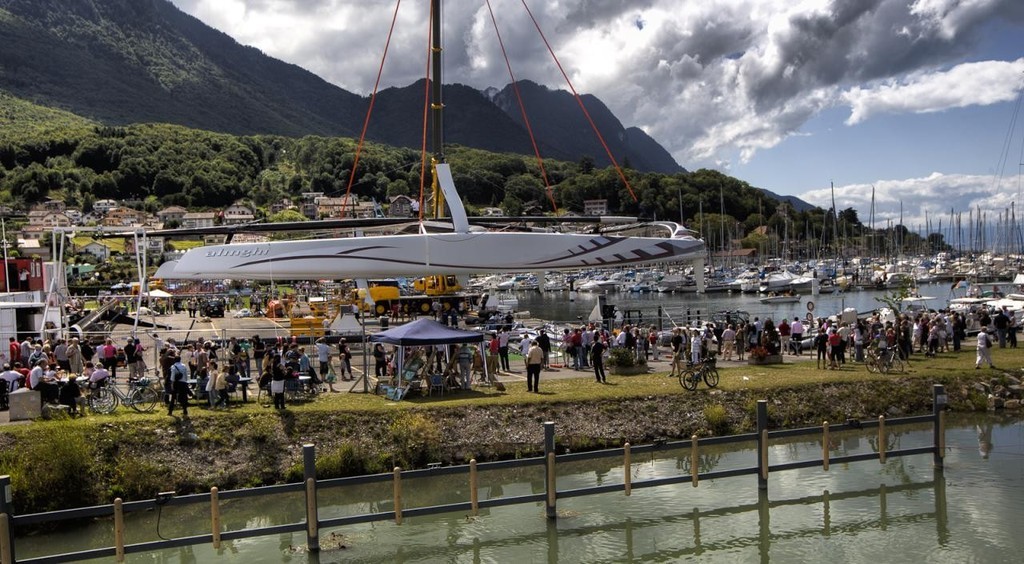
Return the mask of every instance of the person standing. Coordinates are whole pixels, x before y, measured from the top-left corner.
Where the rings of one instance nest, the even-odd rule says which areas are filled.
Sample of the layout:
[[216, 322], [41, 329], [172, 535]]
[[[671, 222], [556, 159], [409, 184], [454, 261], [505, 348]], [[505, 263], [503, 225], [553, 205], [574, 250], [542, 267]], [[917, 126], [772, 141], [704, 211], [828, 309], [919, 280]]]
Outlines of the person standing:
[[375, 364], [375, 375], [378, 380], [384, 379], [387, 375], [387, 357], [385, 349], [381, 343], [377, 343], [374, 347], [373, 352], [373, 356]]
[[788, 324], [787, 320], [784, 316], [777, 327], [778, 334], [780, 341], [780, 354], [789, 354], [792, 352], [791, 347], [791, 338], [792, 326]]
[[605, 347], [599, 338], [594, 338], [590, 350], [591, 362], [594, 369], [595, 376], [597, 383], [606, 383], [606, 376], [603, 364], [603, 355]]
[[189, 387], [188, 380], [189, 376], [187, 366], [181, 362], [176, 353], [168, 352], [173, 362], [170, 368], [173, 391], [168, 408], [168, 415], [173, 417], [173, 412], [177, 403], [181, 405], [183, 417], [188, 417], [188, 409], [189, 405], [188, 400], [191, 393]]
[[[331, 348], [324, 337], [317, 339], [316, 344], [315, 343], [318, 358], [319, 370], [321, 380], [326, 382], [331, 368]], [[374, 356], [376, 361], [376, 350]], [[378, 378], [381, 378], [378, 373]]]
[[[342, 379], [348, 381], [354, 380], [354, 376], [352, 371], [351, 362], [352, 355], [351, 350], [345, 339], [341, 338], [339, 341], [339, 355], [341, 362]], [[347, 372], [347, 377], [344, 376]]]
[[510, 370], [509, 359], [509, 344], [510, 334], [503, 326], [499, 331], [497, 336], [498, 340], [498, 352], [501, 370], [507, 372]]
[[542, 355], [542, 366], [546, 368], [549, 366], [549, 361], [551, 349], [551, 342], [549, 337], [544, 329], [541, 329], [539, 335], [535, 341], [535, 344], [541, 349]]
[[70, 372], [71, 368], [70, 362], [67, 350], [68, 346], [67, 342], [63, 339], [58, 339], [57, 343], [53, 349], [53, 353], [56, 363], [60, 369], [66, 372]]
[[802, 342], [805, 330], [803, 325], [798, 317], [794, 317], [793, 322], [790, 326], [791, 341], [794, 351], [797, 356], [802, 356]]
[[527, 371], [527, 383], [529, 392], [539, 393], [539, 379], [541, 370], [545, 356], [544, 352], [536, 341], [533, 341], [526, 355]]
[[458, 350], [457, 357], [460, 372], [462, 389], [467, 390], [471, 389], [470, 382], [473, 355], [473, 351], [467, 343], [462, 343]]
[[266, 352], [266, 345], [259, 335], [253, 335], [251, 340], [252, 344], [252, 352], [256, 365], [256, 373], [260, 376], [263, 372], [263, 363]]
[[591, 357], [591, 348], [593, 345], [594, 341], [598, 339], [592, 326], [585, 328], [581, 328], [582, 366], [584, 369], [589, 368], [588, 361]]
[[521, 341], [519, 347], [520, 353], [524, 361], [524, 365], [528, 365], [527, 359], [528, 355], [528, 351], [533, 341], [527, 334]]
[[992, 320], [996, 331], [997, 339], [1000, 348], [1005, 348], [1007, 343], [1007, 332], [1009, 328], [1009, 317], [1007, 313], [1007, 309], [1004, 305], [998, 312]]
[[490, 341], [488, 343], [487, 368], [489, 373], [494, 374], [498, 371], [499, 366], [500, 346], [500, 342], [496, 333], [492, 333]]
[[982, 326], [980, 331], [977, 336], [977, 351], [976, 364], [975, 368], [979, 370], [983, 363], [987, 363], [990, 368], [995, 368], [991, 358], [991, 338], [987, 332], [987, 326]]
[[682, 328], [676, 327], [672, 331], [673, 335], [670, 342], [671, 350], [671, 369], [669, 377], [673, 377], [682, 372], [682, 357], [684, 348], [683, 343]]
[[16, 337], [13, 336], [9, 338], [9, 354], [8, 364], [12, 366], [17, 362], [21, 362], [21, 347]]
[[129, 373], [129, 380], [134, 380], [139, 377], [137, 363], [137, 348], [133, 338], [129, 336], [126, 343], [123, 348], [126, 366], [128, 367]]
[[274, 356], [272, 366], [272, 378], [270, 391], [273, 395], [275, 409], [286, 409], [285, 398], [285, 382], [286, 376], [284, 368], [279, 357]]
[[732, 360], [736, 337], [736, 330], [732, 324], [728, 324], [722, 334], [721, 339], [723, 360], [730, 361]]

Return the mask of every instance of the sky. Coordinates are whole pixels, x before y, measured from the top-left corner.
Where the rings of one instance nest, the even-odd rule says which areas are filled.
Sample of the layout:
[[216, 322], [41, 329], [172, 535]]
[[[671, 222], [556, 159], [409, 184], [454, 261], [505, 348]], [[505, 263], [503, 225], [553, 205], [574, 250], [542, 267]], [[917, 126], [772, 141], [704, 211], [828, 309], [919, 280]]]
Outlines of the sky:
[[[511, 82], [494, 26], [495, 21], [517, 81], [528, 79], [555, 89], [570, 89], [529, 17], [531, 12], [575, 90], [599, 97], [626, 126], [641, 127], [688, 169], [713, 168], [779, 194], [793, 195], [825, 208], [831, 207], [833, 190], [837, 209], [855, 208], [864, 223], [902, 220], [913, 231], [923, 230], [927, 218], [936, 232], [938, 218], [981, 208], [990, 222], [1013, 205], [1016, 217], [1023, 218], [1024, 118], [1018, 116], [1024, 77], [1024, 0], [488, 0], [458, 0], [443, 3], [444, 82], [499, 88]], [[425, 76], [428, 0], [385, 0], [171, 0], [180, 9], [266, 54], [300, 66], [345, 89], [363, 95], [372, 93], [392, 18], [397, 15], [380, 86], [405, 86]]]

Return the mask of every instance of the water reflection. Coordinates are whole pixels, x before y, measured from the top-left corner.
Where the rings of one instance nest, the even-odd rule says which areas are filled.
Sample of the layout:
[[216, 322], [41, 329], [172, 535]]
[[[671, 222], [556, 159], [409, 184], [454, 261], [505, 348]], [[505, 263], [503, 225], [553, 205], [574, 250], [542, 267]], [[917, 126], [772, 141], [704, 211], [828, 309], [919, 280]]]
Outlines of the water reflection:
[[[814, 468], [772, 473], [767, 493], [758, 490], [754, 476], [704, 481], [695, 489], [688, 484], [635, 490], [629, 498], [620, 493], [558, 500], [558, 520], [546, 520], [542, 503], [484, 509], [476, 518], [462, 513], [406, 518], [401, 527], [389, 522], [368, 523], [321, 531], [321, 555], [306, 554], [304, 532], [224, 542], [219, 550], [203, 545], [129, 557], [128, 562], [434, 562], [532, 562], [671, 561], [699, 557], [736, 561], [892, 561], [897, 560], [1006, 561], [1021, 548], [1014, 526], [1024, 518], [1024, 491], [1019, 463], [1024, 453], [1024, 434], [1021, 423], [985, 417], [951, 417], [945, 473], [933, 470], [930, 454], [888, 460], [883, 466], [870, 461], [833, 465], [829, 472]], [[260, 499], [238, 499], [222, 503], [226, 530], [299, 521], [302, 517], [302, 494], [282, 494]], [[167, 507], [162, 516], [152, 513], [131, 516], [126, 526], [131, 543], [154, 539], [158, 518], [161, 535], [169, 538], [208, 533], [208, 506]], [[393, 509], [390, 483], [322, 489], [319, 504], [324, 518]], [[18, 558], [89, 547], [109, 540], [110, 523], [93, 523], [89, 528], [18, 540]], [[406, 509], [469, 500], [465, 476], [433, 476], [404, 483]], [[481, 472], [480, 500], [544, 492], [543, 468], [529, 467], [511, 470]], [[625, 469], [620, 458], [559, 464], [559, 490], [622, 482]], [[666, 448], [634, 462], [628, 470], [636, 480], [689, 474], [690, 450]], [[721, 446], [702, 449], [697, 463], [701, 472], [751, 466], [755, 456], [751, 448]], [[835, 433], [830, 447], [837, 455], [877, 452], [877, 431]], [[822, 447], [819, 439], [778, 441], [770, 452], [773, 463], [816, 458]], [[887, 433], [886, 448], [910, 448], [930, 443], [930, 429]]]

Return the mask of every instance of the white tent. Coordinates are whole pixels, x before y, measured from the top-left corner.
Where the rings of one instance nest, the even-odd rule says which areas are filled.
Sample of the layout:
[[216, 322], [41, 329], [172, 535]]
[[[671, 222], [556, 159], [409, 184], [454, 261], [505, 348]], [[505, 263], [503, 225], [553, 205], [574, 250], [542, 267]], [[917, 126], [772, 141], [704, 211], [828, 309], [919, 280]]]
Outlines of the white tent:
[[159, 289], [153, 289], [143, 295], [150, 298], [172, 298], [173, 295], [163, 290]]

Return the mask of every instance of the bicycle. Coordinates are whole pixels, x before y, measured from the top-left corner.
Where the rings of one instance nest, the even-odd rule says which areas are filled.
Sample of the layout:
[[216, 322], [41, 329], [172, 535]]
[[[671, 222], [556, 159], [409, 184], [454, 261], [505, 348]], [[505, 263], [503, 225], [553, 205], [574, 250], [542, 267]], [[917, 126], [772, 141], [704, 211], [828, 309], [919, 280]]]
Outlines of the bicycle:
[[709, 388], [713, 388], [718, 385], [720, 378], [716, 366], [716, 360], [714, 356], [710, 356], [699, 364], [688, 366], [679, 377], [679, 381], [682, 387], [687, 390], [692, 391], [696, 390], [700, 381], [703, 380]]
[[147, 377], [136, 380], [129, 380], [127, 393], [113, 383], [91, 390], [87, 400], [87, 404], [91, 410], [98, 413], [107, 414], [111, 413], [117, 408], [119, 404], [123, 404], [141, 413], [151, 412], [160, 400], [160, 394], [150, 386], [150, 381]]
[[896, 347], [884, 349], [870, 349], [867, 353], [865, 359], [865, 365], [868, 371], [872, 373], [878, 372], [885, 374], [892, 372], [905, 372], [906, 364], [900, 357]]

